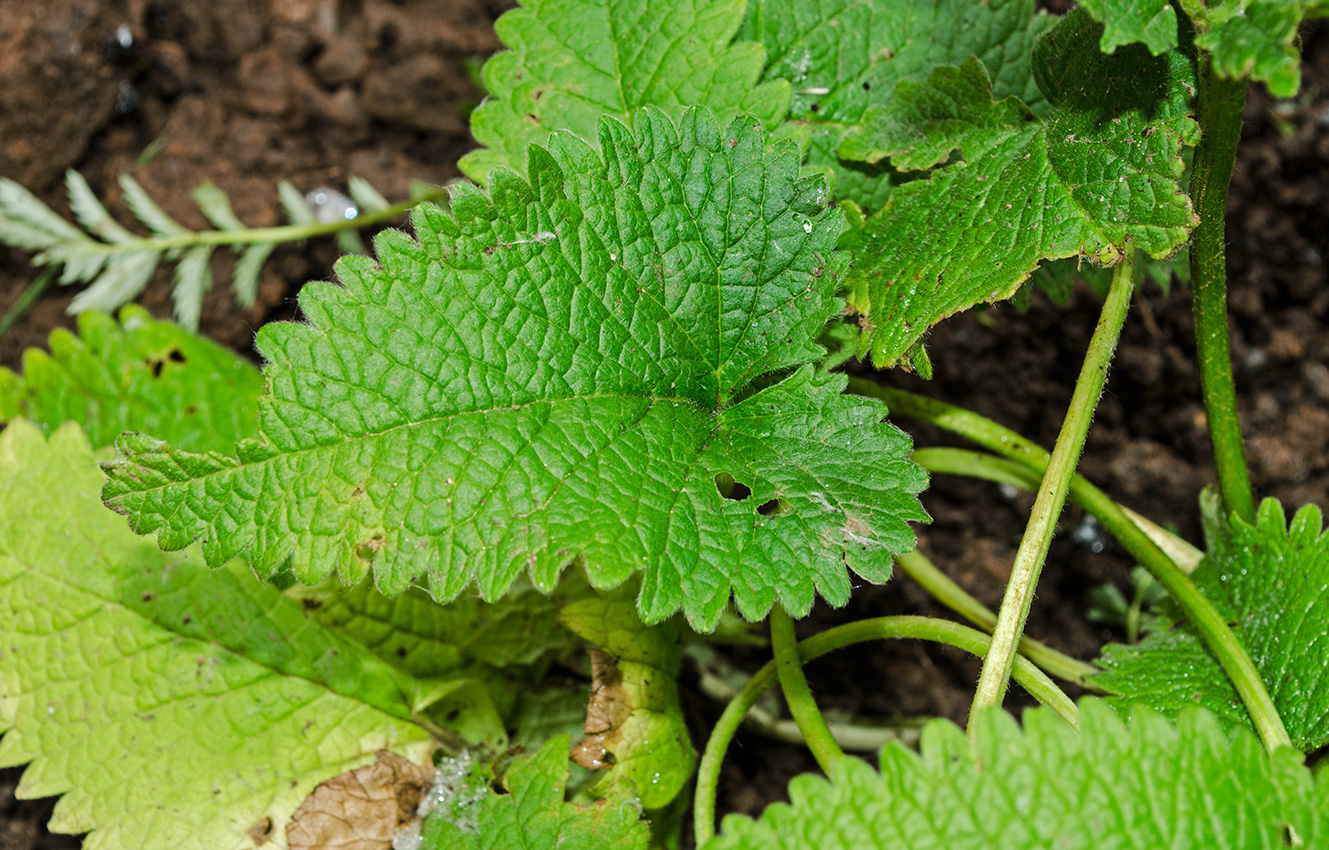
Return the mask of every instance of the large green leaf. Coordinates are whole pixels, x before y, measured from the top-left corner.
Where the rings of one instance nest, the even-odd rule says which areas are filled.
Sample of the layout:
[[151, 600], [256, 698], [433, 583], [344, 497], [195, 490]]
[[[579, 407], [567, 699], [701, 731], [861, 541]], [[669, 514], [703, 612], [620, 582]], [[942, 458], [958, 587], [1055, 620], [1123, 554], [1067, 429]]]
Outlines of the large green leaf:
[[1025, 713], [1023, 731], [1008, 714], [989, 708], [977, 717], [976, 752], [959, 728], [940, 720], [924, 728], [921, 756], [896, 743], [882, 751], [880, 774], [858, 759], [844, 758], [832, 766], [829, 781], [808, 774], [795, 778], [789, 787], [791, 804], [774, 804], [756, 821], [734, 815], [724, 818], [723, 834], [705, 845], [705, 850], [766, 850], [773, 848], [840, 850], [1012, 850], [1194, 847], [1209, 850], [1257, 850], [1324, 846], [1329, 840], [1329, 782], [1322, 776], [1316, 781], [1290, 748], [1268, 756], [1249, 731], [1228, 738], [1210, 714], [1192, 708], [1175, 724], [1145, 709], [1135, 712], [1126, 727], [1099, 701], [1081, 702], [1082, 733], [1076, 733], [1046, 708]]
[[107, 314], [93, 311], [78, 315], [79, 336], [58, 328], [49, 339], [50, 354], [33, 348], [24, 353], [22, 376], [0, 367], [0, 423], [21, 415], [48, 432], [66, 420], [81, 423], [95, 446], [109, 446], [123, 430], [148, 430], [175, 446], [194, 451], [232, 450], [236, 442], [257, 432], [257, 399], [263, 388], [262, 378], [252, 365], [225, 348], [167, 322], [154, 320], [142, 308], [127, 306], [121, 311], [119, 324]]
[[[582, 563], [592, 584], [604, 589], [642, 572], [639, 608], [648, 623], [683, 609], [697, 629], [711, 629], [732, 595], [748, 618], [764, 617], [776, 598], [795, 615], [809, 611], [815, 592], [840, 605], [849, 595], [849, 569], [874, 582], [889, 576], [891, 554], [913, 545], [909, 522], [926, 518], [915, 497], [927, 478], [908, 458], [909, 438], [885, 423], [881, 404], [842, 394], [843, 376], [816, 377], [810, 364], [823, 350], [813, 342], [840, 304], [834, 297], [840, 215], [826, 205], [823, 181], [798, 179], [798, 151], [788, 142], [767, 150], [756, 122], [740, 118], [722, 132], [706, 111], [688, 111], [678, 127], [656, 109], [638, 112], [636, 134], [612, 119], [601, 122], [601, 154], [571, 134], [555, 134], [549, 151], [533, 147], [530, 183], [503, 169], [492, 175], [492, 197], [470, 186], [455, 191], [451, 215], [428, 205], [415, 213], [416, 242], [395, 231], [378, 237], [378, 262], [348, 257], [337, 265], [343, 286], [312, 284], [300, 293], [307, 324], [271, 324], [258, 334], [271, 393], [261, 401], [262, 440], [240, 444], [239, 458], [179, 452], [146, 437], [125, 438], [103, 496], [141, 532], [158, 531], [161, 545], [175, 549], [200, 538], [213, 565], [247, 549], [263, 575], [291, 566], [302, 582], [317, 582], [334, 569], [352, 583], [371, 570], [387, 594], [421, 583], [438, 600], [450, 600], [474, 582], [487, 600], [501, 596], [524, 570], [546, 591], [566, 564]], [[757, 391], [753, 380], [771, 374], [786, 377]]]
[[[1082, 255], [1104, 265], [1118, 262], [1125, 251], [1137, 248], [1161, 258], [1183, 245], [1196, 219], [1189, 200], [1177, 185], [1184, 169], [1179, 146], [1196, 141], [1197, 130], [1188, 108], [1193, 76], [1189, 62], [1177, 51], [1155, 58], [1138, 46], [1105, 57], [1096, 47], [1102, 28], [1082, 13], [1073, 13], [1040, 39], [1035, 49], [1035, 72], [1053, 110], [1045, 122], [1014, 97], [994, 102], [985, 70], [975, 61], [935, 70], [926, 82], [901, 82], [891, 103], [871, 114], [864, 129], [841, 145], [841, 154], [871, 161], [889, 157], [898, 169], [922, 169], [942, 164], [927, 177], [899, 187], [886, 209], [846, 236], [845, 245], [856, 256], [849, 281], [851, 303], [863, 316], [860, 355], [870, 350], [878, 367], [893, 365], [940, 319], [979, 303], [1009, 298], [1042, 260]], [[964, 161], [950, 162], [958, 149]]]
[[463, 173], [482, 181], [496, 165], [525, 169], [529, 144], [547, 145], [551, 131], [569, 130], [594, 143], [599, 118], [606, 115], [628, 122], [645, 105], [657, 106], [676, 119], [688, 105], [709, 107], [725, 123], [740, 112], [755, 114], [768, 129], [775, 127], [787, 112], [790, 97], [788, 82], [758, 82], [764, 56], [761, 46], [751, 43], [730, 44], [744, 13], [745, 0], [529, 0], [500, 18], [495, 27], [508, 49], [486, 62], [483, 77], [491, 95], [471, 116], [472, 135], [485, 147], [462, 158]]
[[[1300, 45], [1297, 35], [1298, 26], [1305, 19], [1329, 15], [1329, 3], [1319, 0], [1304, 3], [1297, 0], [1219, 0], [1207, 3], [1196, 0], [1182, 0], [1180, 6], [1197, 26], [1196, 45], [1210, 54], [1215, 72], [1226, 79], [1248, 79], [1265, 82], [1274, 95], [1290, 98], [1300, 88]], [[1101, 48], [1108, 53], [1123, 45], [1142, 42], [1156, 55], [1176, 47], [1178, 43], [1177, 17], [1173, 6], [1166, 0], [1084, 0], [1083, 5], [1094, 17], [1106, 24]]]
[[[50, 825], [55, 832], [90, 832], [87, 850], [181, 850], [284, 845], [284, 824], [304, 797], [322, 780], [371, 760], [383, 748], [421, 756], [431, 745], [411, 716], [434, 701], [459, 696], [476, 706], [464, 682], [416, 680], [385, 665], [361, 646], [307, 621], [298, 604], [254, 579], [242, 565], [210, 571], [194, 553], [168, 554], [133, 534], [97, 498], [103, 480], [85, 436], [71, 423], [46, 438], [25, 420], [15, 420], [0, 435], [0, 713], [0, 765], [30, 764], [17, 791], [21, 798], [63, 794]], [[459, 726], [495, 728], [497, 720], [478, 706], [456, 717]]]
[[[1230, 527], [1210, 540], [1210, 551], [1192, 577], [1203, 593], [1232, 618], [1238, 636], [1259, 671], [1295, 745], [1306, 751], [1329, 743], [1329, 677], [1325, 661], [1329, 654], [1329, 534], [1321, 534], [1321, 513], [1314, 505], [1300, 509], [1289, 526], [1281, 505], [1271, 498], [1262, 504], [1254, 527], [1233, 519]], [[1137, 645], [1109, 645], [1098, 663], [1106, 669], [1095, 680], [1120, 697], [1122, 706], [1140, 703], [1171, 714], [1199, 703], [1230, 722], [1250, 726], [1250, 719], [1231, 683], [1190, 626], [1174, 622], [1154, 631]]]
[[567, 758], [568, 737], [562, 736], [553, 739], [534, 754], [511, 763], [502, 780], [506, 793], [497, 794], [479, 770], [472, 769], [472, 774], [446, 778], [436, 795], [436, 807], [423, 824], [421, 850], [502, 850], [506, 848], [527, 848], [537, 850], [646, 850], [651, 830], [641, 816], [641, 807], [622, 786], [614, 789], [604, 799], [585, 805], [563, 801], [569, 773]]
[[835, 197], [852, 200], [871, 213], [885, 205], [896, 179], [889, 167], [844, 161], [835, 153], [847, 130], [861, 123], [870, 107], [888, 102], [898, 81], [924, 79], [936, 66], [957, 64], [976, 55], [991, 74], [998, 96], [1016, 95], [1038, 112], [1046, 105], [1033, 77], [1029, 61], [1034, 39], [1056, 19], [1035, 11], [1033, 0], [944, 0], [920, 4], [911, 0], [771, 0], [751, 5], [739, 37], [762, 42], [768, 59], [762, 78], [788, 80], [794, 87], [789, 119], [811, 128], [808, 165], [828, 170], [834, 177]]

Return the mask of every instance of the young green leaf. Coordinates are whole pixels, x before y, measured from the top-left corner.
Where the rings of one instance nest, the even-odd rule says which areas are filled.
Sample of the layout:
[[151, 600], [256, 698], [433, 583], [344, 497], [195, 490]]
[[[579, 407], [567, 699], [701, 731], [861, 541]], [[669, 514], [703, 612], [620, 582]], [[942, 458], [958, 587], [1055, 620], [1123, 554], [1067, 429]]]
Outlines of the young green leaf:
[[937, 66], [958, 64], [973, 55], [980, 59], [992, 77], [997, 96], [1016, 95], [1041, 115], [1046, 103], [1032, 76], [1030, 57], [1035, 38], [1057, 20], [1035, 10], [1033, 0], [994, 0], [982, 3], [965, 0], [919, 3], [902, 0], [772, 0], [752, 5], [738, 37], [759, 41], [766, 47], [767, 63], [762, 78], [789, 80], [794, 90], [789, 120], [811, 127], [808, 165], [831, 171], [836, 198], [851, 200], [871, 213], [883, 208], [896, 182], [889, 167], [842, 160], [836, 151], [846, 132], [862, 122], [870, 107], [888, 102], [897, 82], [924, 79]]
[[[1259, 671], [1296, 747], [1307, 750], [1329, 743], [1329, 679], [1324, 672], [1329, 643], [1329, 534], [1321, 534], [1321, 514], [1316, 506], [1306, 506], [1297, 513], [1289, 527], [1281, 505], [1271, 498], [1261, 505], [1255, 527], [1236, 521], [1210, 542], [1210, 551], [1193, 576], [1201, 591], [1231, 615], [1236, 633]], [[1132, 646], [1108, 646], [1098, 663], [1105, 668], [1094, 680], [1121, 697], [1121, 705], [1145, 704], [1170, 714], [1199, 703], [1229, 722], [1248, 725], [1250, 720], [1231, 684], [1190, 627], [1173, 622], [1169, 628], [1156, 627], [1145, 640]]]
[[21, 415], [48, 433], [65, 420], [81, 423], [95, 447], [110, 446], [123, 431], [149, 431], [181, 449], [196, 451], [231, 450], [238, 441], [257, 433], [258, 398], [263, 388], [262, 377], [251, 364], [210, 340], [188, 333], [172, 323], [155, 320], [143, 309], [129, 305], [121, 311], [119, 322], [104, 313], [90, 312], [79, 315], [77, 336], [62, 329], [53, 330], [49, 340], [50, 354], [34, 348], [25, 352], [21, 377], [0, 366], [0, 423]]
[[[872, 161], [889, 156], [897, 168], [918, 169], [943, 166], [897, 190], [888, 206], [843, 241], [857, 259], [849, 277], [850, 302], [865, 318], [860, 354], [871, 352], [878, 367], [892, 366], [940, 319], [976, 304], [1009, 298], [1042, 260], [1081, 255], [1103, 264], [1114, 264], [1132, 247], [1163, 257], [1183, 244], [1196, 220], [1191, 204], [1177, 184], [1182, 174], [1181, 144], [1195, 142], [1198, 128], [1188, 114], [1193, 75], [1187, 58], [1175, 51], [1156, 58], [1136, 46], [1105, 57], [1096, 48], [1101, 28], [1082, 13], [1073, 13], [1037, 41], [1034, 70], [1052, 108], [1045, 122], [1014, 97], [993, 102], [986, 72], [976, 60], [935, 70], [926, 82], [901, 82], [888, 106], [871, 112], [866, 127], [841, 145], [840, 154]], [[946, 164], [957, 149], [964, 160]]]
[[[1295, 96], [1300, 86], [1300, 46], [1296, 30], [1304, 19], [1329, 16], [1329, 3], [1288, 0], [1219, 0], [1210, 3], [1184, 2], [1180, 5], [1197, 27], [1196, 45], [1210, 54], [1214, 69], [1221, 77], [1234, 80], [1249, 79], [1266, 83], [1273, 94], [1282, 97]], [[1178, 45], [1177, 17], [1168, 0], [1084, 0], [1083, 5], [1092, 16], [1106, 25], [1102, 40], [1102, 51], [1111, 52], [1123, 45], [1142, 41], [1155, 56], [1174, 48]]]
[[1145, 44], [1152, 54], [1159, 55], [1178, 47], [1177, 14], [1168, 0], [1083, 0], [1081, 5], [1092, 17], [1105, 25], [1101, 41], [1101, 48], [1104, 53], [1113, 53], [1118, 47], [1138, 42]]
[[[268, 840], [319, 781], [370, 760], [379, 748], [422, 755], [431, 745], [411, 717], [440, 695], [450, 697], [466, 683], [416, 680], [385, 665], [361, 646], [307, 621], [297, 604], [255, 580], [242, 565], [209, 571], [194, 554], [168, 554], [130, 532], [97, 499], [103, 479], [86, 439], [74, 424], [63, 426], [48, 439], [22, 419], [0, 433], [0, 632], [0, 766], [31, 762], [17, 791], [22, 798], [63, 794], [50, 825], [55, 832], [88, 832], [86, 850], [181, 850], [254, 846]], [[495, 720], [469, 708], [457, 723], [493, 728]]]
[[[492, 601], [527, 570], [541, 590], [552, 589], [563, 566], [581, 562], [592, 584], [606, 589], [642, 572], [639, 608], [648, 624], [683, 609], [697, 629], [711, 629], [732, 595], [747, 618], [762, 618], [778, 596], [787, 611], [806, 614], [816, 593], [838, 605], [849, 597], [849, 569], [874, 582], [889, 576], [890, 555], [913, 545], [909, 522], [927, 519], [916, 498], [927, 478], [910, 460], [908, 437], [884, 422], [881, 404], [843, 394], [843, 376], [815, 377], [810, 363], [823, 353], [814, 341], [841, 304], [833, 296], [840, 219], [820, 180], [798, 179], [798, 151], [788, 142], [767, 150], [755, 121], [737, 118], [723, 133], [706, 111], [687, 111], [680, 126], [649, 106], [638, 113], [636, 133], [611, 118], [601, 122], [601, 154], [568, 132], [553, 136], [550, 151], [532, 147], [530, 183], [505, 169], [494, 173], [491, 197], [464, 185], [452, 196], [453, 217], [432, 205], [416, 208], [416, 242], [395, 231], [377, 239], [378, 262], [346, 257], [337, 266], [343, 287], [313, 283], [300, 293], [307, 324], [268, 324], [258, 335], [272, 394], [261, 401], [262, 439], [240, 444], [239, 457], [187, 454], [140, 435], [121, 439], [122, 460], [108, 466], [107, 502], [170, 549], [201, 539], [210, 564], [249, 550], [260, 573], [273, 574], [290, 561], [301, 582], [317, 582], [334, 569], [352, 583], [371, 569], [387, 594], [421, 583], [437, 600], [453, 600], [472, 582]], [[788, 376], [757, 391], [753, 380], [772, 373]]]
[[723, 124], [739, 113], [754, 114], [768, 130], [777, 126], [789, 107], [789, 84], [783, 81], [757, 82], [765, 56], [759, 44], [731, 42], [745, 11], [745, 0], [670, 0], [666, 3], [633, 0], [628, 3], [610, 3], [605, 0], [528, 0], [496, 22], [497, 32], [509, 50], [496, 55], [484, 65], [484, 79], [491, 96], [471, 114], [472, 133], [484, 148], [464, 156], [459, 164], [464, 173], [480, 182], [499, 164], [520, 171], [527, 166], [527, 149], [530, 144], [546, 145], [551, 131], [569, 130], [594, 144], [599, 118], [608, 115], [629, 123], [641, 107], [652, 104], [677, 119], [687, 105], [711, 109]]
[[960, 729], [945, 721], [934, 721], [924, 728], [921, 756], [895, 742], [882, 750], [880, 774], [858, 759], [845, 758], [833, 765], [829, 781], [812, 775], [797, 776], [790, 785], [790, 804], [772, 804], [757, 821], [732, 815], [724, 819], [722, 834], [706, 844], [704, 850], [759, 850], [816, 847], [825, 850], [1013, 850], [1018, 847], [1081, 850], [1183, 846], [1222, 850], [1321, 846], [1329, 837], [1329, 780], [1313, 778], [1291, 749], [1267, 755], [1253, 735], [1244, 730], [1229, 738], [1209, 714], [1193, 708], [1173, 723], [1147, 710], [1137, 710], [1125, 726], [1100, 702], [1088, 698], [1080, 703], [1082, 730], [1077, 734], [1045, 707], [1025, 713], [1023, 732], [1011, 716], [992, 708], [975, 717], [974, 749]]
[[567, 762], [568, 737], [555, 737], [534, 754], [511, 763], [502, 780], [507, 793], [496, 793], [482, 777], [447, 777], [448, 782], [437, 791], [436, 807], [424, 820], [420, 850], [496, 850], [500, 848], [558, 848], [562, 850], [646, 850], [650, 837], [649, 825], [640, 817], [641, 808], [621, 786], [602, 799], [585, 805], [563, 801], [569, 774]]

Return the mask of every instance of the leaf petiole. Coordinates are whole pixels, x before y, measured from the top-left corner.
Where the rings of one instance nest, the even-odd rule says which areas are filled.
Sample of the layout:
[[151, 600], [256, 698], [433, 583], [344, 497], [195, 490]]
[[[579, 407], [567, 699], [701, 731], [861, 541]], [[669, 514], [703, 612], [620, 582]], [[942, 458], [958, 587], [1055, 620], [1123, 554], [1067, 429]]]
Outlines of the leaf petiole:
[[803, 737], [822, 770], [829, 774], [833, 762], [845, 755], [835, 739], [817, 705], [803, 673], [792, 619], [781, 605], [777, 604], [772, 607], [769, 619], [774, 657], [780, 685], [791, 713]]
[[1190, 255], [1196, 346], [1208, 427], [1212, 443], [1219, 489], [1226, 509], [1248, 524], [1254, 523], [1256, 512], [1242, 441], [1229, 346], [1226, 299], [1225, 230], [1226, 201], [1239, 139], [1246, 88], [1246, 81], [1219, 79], [1207, 54], [1202, 55], [1196, 113], [1203, 133], [1194, 155], [1191, 187], [1200, 222], [1193, 233]]
[[[1024, 463], [975, 451], [946, 447], [929, 447], [915, 451], [911, 458], [930, 473], [961, 475], [1008, 485], [1031, 491], [1037, 490], [1045, 464]], [[1180, 568], [1188, 574], [1197, 568], [1204, 553], [1185, 539], [1121, 504], [1113, 502], [1116, 507], [1151, 540]], [[1101, 492], [1078, 472], [1071, 483], [1068, 497], [1106, 527], [1114, 519], [1095, 512], [1085, 497], [1087, 491]]]
[[1129, 306], [1138, 266], [1135, 252], [1130, 252], [1116, 270], [1064, 421], [1032, 510], [1030, 520], [1018, 550], [993, 634], [992, 650], [985, 659], [970, 714], [975, 717], [981, 708], [1001, 705], [1038, 580], [1091, 423]]
[[[991, 631], [997, 620], [997, 615], [968, 593], [916, 549], [895, 557], [898, 566], [944, 606], [959, 614], [984, 631]], [[1052, 676], [1096, 692], [1104, 692], [1087, 678], [1097, 671], [1093, 666], [1064, 654], [1041, 642], [1025, 636], [1021, 640], [1019, 646], [1020, 653]]]
[[[951, 621], [917, 616], [889, 616], [858, 621], [829, 629], [797, 644], [798, 656], [804, 664], [835, 650], [871, 640], [894, 638], [927, 640], [952, 646], [982, 657], [987, 652], [991, 638], [977, 630]], [[747, 712], [777, 680], [776, 662], [772, 660], [751, 677], [726, 708], [714, 726], [699, 764], [694, 802], [694, 830], [696, 847], [703, 846], [715, 833], [715, 805], [720, 767], [729, 744]], [[1013, 678], [1036, 699], [1051, 708], [1075, 729], [1079, 727], [1079, 711], [1075, 704], [1050, 678], [1027, 659], [1018, 656], [1014, 661]]]

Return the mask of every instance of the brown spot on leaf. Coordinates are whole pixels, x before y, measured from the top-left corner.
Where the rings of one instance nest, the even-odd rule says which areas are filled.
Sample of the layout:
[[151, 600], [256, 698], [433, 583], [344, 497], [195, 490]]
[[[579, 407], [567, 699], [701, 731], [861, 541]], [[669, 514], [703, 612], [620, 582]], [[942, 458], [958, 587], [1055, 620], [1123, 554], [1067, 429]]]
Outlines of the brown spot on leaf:
[[435, 773], [434, 768], [417, 765], [396, 754], [382, 750], [373, 764], [335, 776], [319, 785], [296, 811], [286, 830], [289, 850], [389, 850], [393, 837], [401, 827], [413, 820], [421, 800]]

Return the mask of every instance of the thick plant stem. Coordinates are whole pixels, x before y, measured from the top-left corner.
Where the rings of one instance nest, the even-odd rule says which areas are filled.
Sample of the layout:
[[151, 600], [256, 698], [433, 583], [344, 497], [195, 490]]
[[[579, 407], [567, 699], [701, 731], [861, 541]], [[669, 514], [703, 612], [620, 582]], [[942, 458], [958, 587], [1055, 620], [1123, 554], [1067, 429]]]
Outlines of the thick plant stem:
[[789, 614], [777, 603], [770, 612], [770, 624], [773, 650], [779, 681], [791, 714], [809, 748], [823, 771], [829, 773], [832, 763], [845, 755], [832, 734], [816, 703], [803, 673], [793, 622]]
[[[1086, 479], [1077, 475], [1070, 484], [1070, 496], [1098, 519], [1102, 526], [1170, 592], [1235, 687], [1267, 749], [1290, 745], [1290, 740], [1263, 682], [1248, 655], [1213, 604], [1199, 592], [1188, 575], [1121, 507]], [[1035, 443], [1002, 426], [975, 413], [904, 391], [887, 388], [862, 379], [850, 378], [850, 391], [885, 400], [893, 413], [927, 421], [973, 441], [1024, 466], [1041, 477], [1046, 471], [1049, 454]]]
[[1194, 156], [1190, 191], [1201, 221], [1193, 233], [1190, 255], [1196, 345], [1206, 414], [1214, 455], [1219, 491], [1226, 509], [1248, 523], [1254, 523], [1256, 511], [1242, 441], [1229, 346], [1226, 299], [1225, 220], [1226, 201], [1239, 139], [1247, 82], [1221, 79], [1214, 73], [1207, 55], [1202, 54], [1199, 78], [1198, 117], [1203, 135]]
[[[858, 621], [830, 629], [797, 644], [798, 656], [804, 664], [832, 651], [869, 640], [895, 638], [928, 640], [956, 647], [982, 657], [987, 651], [991, 639], [981, 632], [951, 621], [915, 616], [891, 616]], [[721, 764], [730, 742], [746, 714], [777, 680], [776, 664], [773, 660], [752, 676], [726, 708], [712, 730], [699, 766], [694, 802], [695, 843], [699, 848], [715, 834], [715, 798]], [[1074, 728], [1078, 728], [1079, 712], [1073, 701], [1044, 673], [1025, 658], [1016, 658], [1013, 677], [1041, 703], [1051, 708]]]
[[[996, 624], [997, 615], [955, 583], [916, 549], [894, 558], [898, 566], [943, 605], [967, 619], [981, 629], [990, 632]], [[1082, 687], [1101, 692], [1087, 678], [1098, 671], [1091, 665], [1068, 656], [1034, 639], [1023, 637], [1019, 645], [1019, 653], [1051, 675]]]
[[1131, 251], [1116, 270], [1067, 412], [1016, 556], [993, 634], [992, 647], [985, 659], [970, 713], [972, 719], [982, 708], [1001, 705], [1005, 694], [1036, 586], [1088, 432], [1129, 306], [1136, 272], [1135, 253]]

